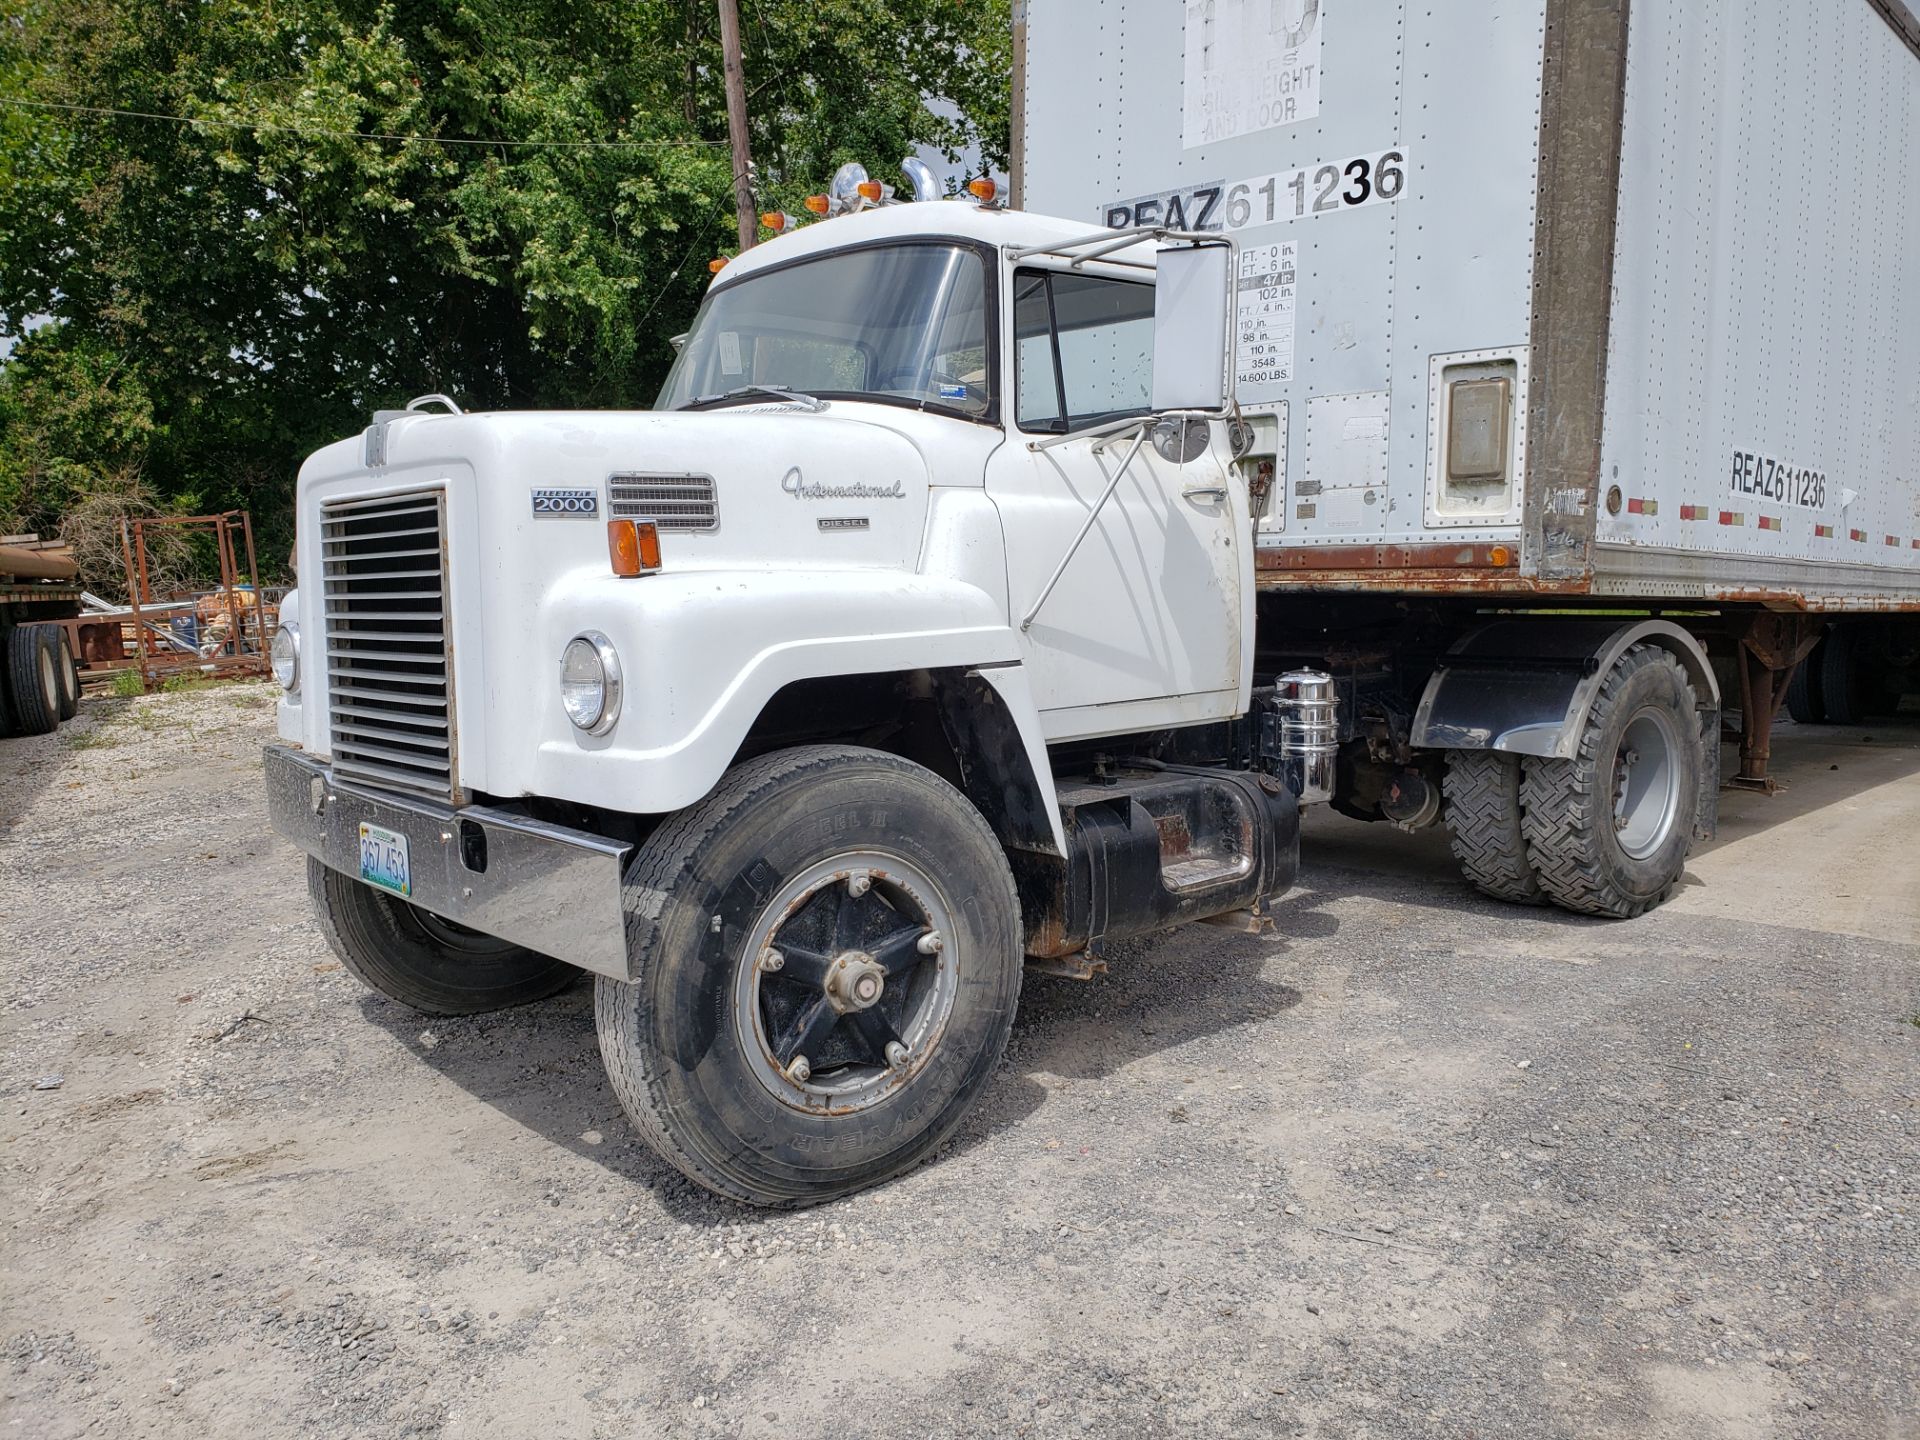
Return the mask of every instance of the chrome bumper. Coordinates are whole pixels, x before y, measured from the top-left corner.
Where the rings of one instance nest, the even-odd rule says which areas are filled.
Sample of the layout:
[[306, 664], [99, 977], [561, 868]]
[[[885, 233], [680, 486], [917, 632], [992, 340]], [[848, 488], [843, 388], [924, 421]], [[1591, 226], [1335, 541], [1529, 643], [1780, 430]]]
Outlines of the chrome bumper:
[[264, 756], [269, 813], [274, 829], [328, 866], [358, 880], [360, 873], [359, 825], [364, 821], [401, 833], [408, 838], [413, 903], [440, 916], [594, 972], [629, 979], [622, 877], [632, 846], [484, 806], [450, 807], [335, 780], [327, 765], [293, 749], [269, 745]]

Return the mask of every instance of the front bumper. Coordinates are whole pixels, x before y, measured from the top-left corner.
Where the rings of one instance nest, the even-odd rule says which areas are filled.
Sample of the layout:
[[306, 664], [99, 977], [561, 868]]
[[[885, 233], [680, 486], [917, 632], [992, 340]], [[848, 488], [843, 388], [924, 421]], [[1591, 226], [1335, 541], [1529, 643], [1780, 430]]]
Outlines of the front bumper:
[[296, 750], [270, 744], [264, 754], [269, 813], [274, 829], [328, 866], [358, 880], [360, 873], [359, 827], [363, 821], [402, 833], [409, 841], [413, 903], [444, 918], [589, 970], [623, 980], [629, 978], [622, 877], [632, 846], [484, 806], [450, 807], [335, 780], [328, 765]]

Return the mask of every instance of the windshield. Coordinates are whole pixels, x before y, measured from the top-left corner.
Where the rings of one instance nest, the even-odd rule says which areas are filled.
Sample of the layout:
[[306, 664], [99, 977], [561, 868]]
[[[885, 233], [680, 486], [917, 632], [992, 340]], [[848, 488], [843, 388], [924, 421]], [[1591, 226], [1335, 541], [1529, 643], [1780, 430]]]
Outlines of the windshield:
[[771, 397], [751, 387], [781, 387], [817, 396], [884, 400], [982, 418], [990, 409], [985, 268], [979, 253], [963, 246], [925, 243], [885, 246], [833, 254], [750, 277], [711, 292], [701, 306], [684, 347], [656, 402], [656, 409], [678, 409], [724, 397], [763, 404]]

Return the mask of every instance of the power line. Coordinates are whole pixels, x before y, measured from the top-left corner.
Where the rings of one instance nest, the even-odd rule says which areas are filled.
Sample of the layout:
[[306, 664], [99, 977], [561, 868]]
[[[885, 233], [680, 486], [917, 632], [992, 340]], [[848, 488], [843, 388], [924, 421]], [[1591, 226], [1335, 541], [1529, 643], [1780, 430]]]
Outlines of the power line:
[[290, 133], [305, 138], [319, 138], [414, 142], [452, 146], [601, 150], [676, 148], [727, 148], [726, 141], [693, 139], [641, 141], [568, 141], [489, 139], [413, 134], [322, 129], [278, 122], [207, 119], [115, 108], [0, 98], [0, 106], [159, 121], [185, 125]]

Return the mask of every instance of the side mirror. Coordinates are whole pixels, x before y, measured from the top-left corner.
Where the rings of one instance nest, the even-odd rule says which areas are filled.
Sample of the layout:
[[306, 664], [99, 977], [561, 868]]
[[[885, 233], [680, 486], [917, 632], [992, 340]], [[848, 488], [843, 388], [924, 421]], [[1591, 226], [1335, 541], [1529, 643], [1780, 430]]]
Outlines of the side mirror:
[[1218, 416], [1228, 413], [1233, 398], [1234, 360], [1235, 245], [1226, 240], [1168, 245], [1157, 250], [1151, 404], [1155, 412], [1182, 411]]

